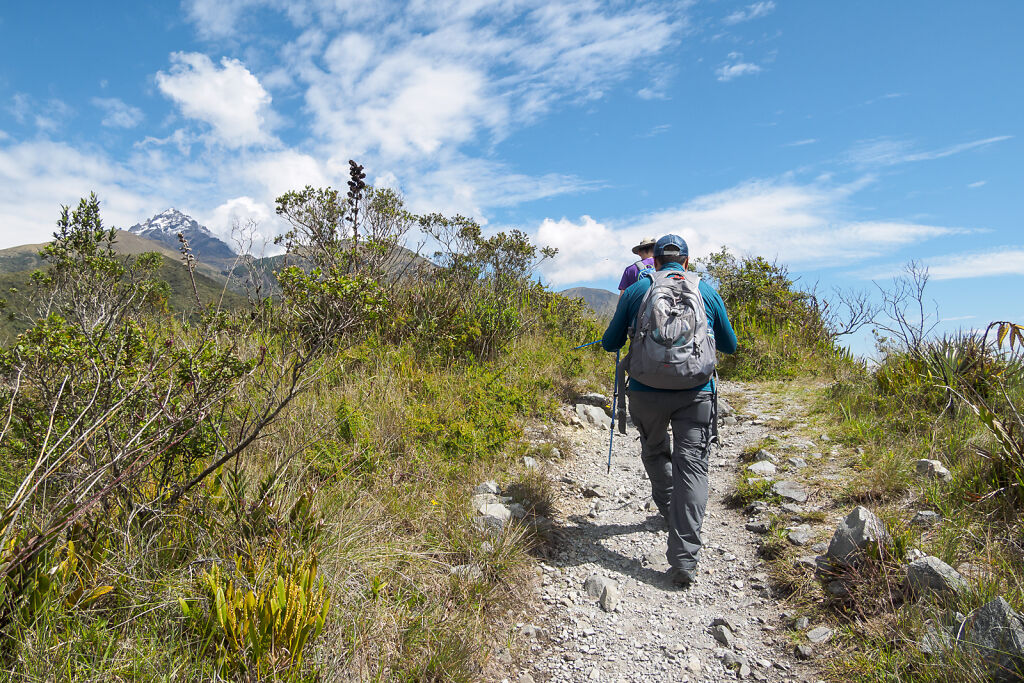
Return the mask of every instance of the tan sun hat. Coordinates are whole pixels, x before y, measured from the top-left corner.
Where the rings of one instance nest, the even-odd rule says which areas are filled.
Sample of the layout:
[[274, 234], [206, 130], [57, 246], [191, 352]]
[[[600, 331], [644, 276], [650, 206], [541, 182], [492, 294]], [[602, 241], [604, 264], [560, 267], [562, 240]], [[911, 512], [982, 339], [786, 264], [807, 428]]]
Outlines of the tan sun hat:
[[653, 237], [644, 237], [639, 244], [632, 248], [632, 253], [639, 255], [639, 252], [643, 249], [649, 248], [653, 248], [656, 243], [656, 239]]

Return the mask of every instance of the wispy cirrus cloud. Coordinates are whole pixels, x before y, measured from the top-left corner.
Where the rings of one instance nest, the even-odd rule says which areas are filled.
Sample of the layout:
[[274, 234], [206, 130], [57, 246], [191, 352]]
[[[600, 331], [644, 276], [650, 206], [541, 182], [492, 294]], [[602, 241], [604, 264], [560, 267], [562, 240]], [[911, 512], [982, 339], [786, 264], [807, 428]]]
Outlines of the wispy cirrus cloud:
[[733, 52], [728, 55], [727, 61], [720, 65], [715, 71], [718, 80], [724, 82], [730, 81], [741, 76], [757, 74], [763, 70], [761, 66], [757, 64], [743, 61], [743, 55], [737, 52]]
[[765, 16], [771, 13], [775, 8], [775, 3], [771, 0], [762, 0], [749, 5], [743, 9], [737, 10], [724, 17], [722, 22], [727, 25], [733, 25]]
[[846, 155], [847, 162], [863, 168], [893, 165], [944, 158], [975, 149], [986, 147], [1013, 138], [1013, 135], [1000, 135], [952, 145], [932, 150], [917, 151], [909, 141], [889, 138], [879, 138], [858, 142]]
[[141, 109], [127, 104], [118, 98], [104, 98], [94, 97], [91, 101], [93, 105], [102, 110], [104, 114], [101, 124], [106, 127], [121, 128], [134, 128], [145, 118]]

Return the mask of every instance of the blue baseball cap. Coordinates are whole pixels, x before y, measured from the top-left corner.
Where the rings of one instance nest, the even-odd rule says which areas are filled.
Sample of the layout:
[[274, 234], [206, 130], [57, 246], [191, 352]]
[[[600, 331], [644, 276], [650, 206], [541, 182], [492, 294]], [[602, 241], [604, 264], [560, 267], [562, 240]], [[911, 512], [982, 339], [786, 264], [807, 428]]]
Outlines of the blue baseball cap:
[[657, 240], [654, 249], [654, 256], [659, 257], [666, 255], [677, 256], [684, 258], [688, 258], [688, 247], [686, 241], [680, 236], [674, 234], [670, 234], [664, 236]]

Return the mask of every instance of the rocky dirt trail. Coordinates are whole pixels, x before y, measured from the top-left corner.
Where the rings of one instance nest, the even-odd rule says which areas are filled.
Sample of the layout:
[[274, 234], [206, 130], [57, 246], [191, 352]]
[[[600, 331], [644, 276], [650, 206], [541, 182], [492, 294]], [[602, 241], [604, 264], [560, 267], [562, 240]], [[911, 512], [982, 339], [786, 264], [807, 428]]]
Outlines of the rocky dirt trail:
[[[610, 475], [606, 471], [608, 429], [592, 424], [567, 428], [563, 437], [574, 445], [576, 456], [559, 463], [549, 472], [556, 485], [555, 537], [550, 557], [541, 564], [541, 614], [535, 622], [520, 624], [520, 635], [527, 642], [519, 668], [509, 681], [716, 681], [738, 679], [765, 681], [815, 681], [819, 679], [816, 662], [799, 659], [792, 638], [792, 619], [781, 600], [773, 595], [766, 564], [757, 556], [759, 536], [746, 528], [754, 519], [725, 503], [741, 466], [740, 453], [766, 436], [773, 421], [798, 422], [806, 408], [791, 401], [782, 405], [757, 389], [736, 383], [723, 383], [722, 397], [741, 409], [724, 419], [721, 448], [712, 450], [710, 461], [710, 497], [703, 532], [705, 548], [695, 585], [684, 589], [673, 587], [666, 578], [666, 530], [650, 499], [650, 487], [641, 463], [636, 431], [631, 428], [626, 436], [616, 434]], [[591, 422], [601, 422], [603, 415], [593, 414]], [[777, 478], [786, 479], [784, 463]]]

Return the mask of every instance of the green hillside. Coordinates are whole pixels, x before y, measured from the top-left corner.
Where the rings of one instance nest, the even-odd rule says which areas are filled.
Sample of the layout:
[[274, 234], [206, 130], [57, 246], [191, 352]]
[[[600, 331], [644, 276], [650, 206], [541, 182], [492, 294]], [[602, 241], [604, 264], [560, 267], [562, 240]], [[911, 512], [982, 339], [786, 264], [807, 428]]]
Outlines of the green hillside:
[[[28, 323], [21, 314], [29, 304], [24, 297], [33, 271], [39, 269], [42, 264], [41, 259], [26, 247], [18, 247], [0, 253], [0, 295], [8, 304], [7, 314], [0, 321], [0, 343], [6, 343], [16, 335], [28, 327]], [[188, 269], [182, 262], [165, 258], [156, 275], [157, 279], [169, 285], [168, 308], [173, 312], [189, 315], [197, 309], [197, 304], [189, 277]], [[231, 290], [225, 290], [225, 279], [218, 280], [198, 272], [195, 275], [196, 290], [204, 304], [216, 304], [220, 302], [222, 308], [236, 309], [245, 303], [245, 297]], [[11, 272], [6, 269], [12, 264], [28, 264], [28, 267]], [[21, 250], [15, 255], [8, 255], [15, 250]], [[18, 291], [12, 293], [12, 288]]]

